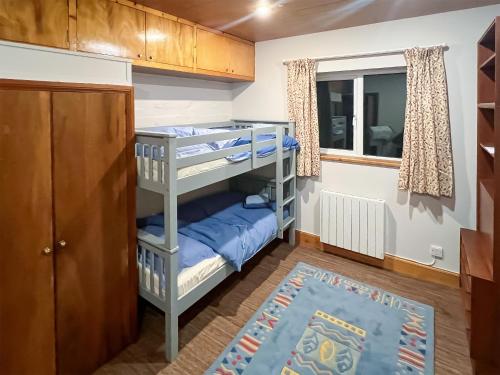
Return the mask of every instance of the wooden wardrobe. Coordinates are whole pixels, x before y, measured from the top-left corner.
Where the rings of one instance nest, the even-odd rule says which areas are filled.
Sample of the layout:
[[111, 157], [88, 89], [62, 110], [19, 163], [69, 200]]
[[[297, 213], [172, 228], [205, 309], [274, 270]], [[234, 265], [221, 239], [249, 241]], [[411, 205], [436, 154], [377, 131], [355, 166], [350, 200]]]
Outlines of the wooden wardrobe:
[[5, 374], [87, 374], [110, 359], [135, 339], [137, 289], [135, 243], [135, 189], [133, 107], [133, 89], [129, 87], [0, 80], [0, 373]]

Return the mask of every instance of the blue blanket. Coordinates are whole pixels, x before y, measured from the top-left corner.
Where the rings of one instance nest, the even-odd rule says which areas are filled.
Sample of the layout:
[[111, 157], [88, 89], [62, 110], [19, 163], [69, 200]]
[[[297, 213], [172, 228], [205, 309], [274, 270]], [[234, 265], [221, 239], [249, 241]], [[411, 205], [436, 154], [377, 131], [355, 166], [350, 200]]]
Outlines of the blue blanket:
[[[176, 153], [177, 158], [198, 155], [218, 150], [247, 144], [251, 144], [251, 138], [241, 137], [203, 144], [194, 145], [177, 148]], [[190, 136], [210, 134], [226, 132], [231, 133], [230, 129], [213, 129], [186, 127], [175, 127], [162, 126], [144, 129], [146, 130], [160, 133], [175, 134], [179, 137], [186, 137]], [[295, 149], [299, 151], [300, 147], [298, 142], [295, 138], [288, 136], [284, 136], [283, 141], [283, 148], [287, 150]], [[239, 162], [251, 158], [251, 151], [247, 151], [225, 157], [227, 160], [233, 162]], [[266, 157], [276, 152], [276, 146], [270, 145], [257, 150], [257, 157]], [[277, 138], [274, 132], [269, 134], [261, 134], [257, 136], [257, 142], [260, 142]], [[153, 154], [153, 159], [159, 159], [161, 155]], [[142, 151], [139, 147], [137, 154], [142, 156]], [[144, 154], [147, 156], [149, 152], [147, 149]], [[163, 154], [163, 148], [160, 153]]]
[[[292, 149], [299, 150], [300, 148], [298, 141], [294, 138], [287, 135], [283, 136], [283, 146], [284, 150], [290, 150]], [[276, 152], [276, 145], [270, 145], [257, 150], [257, 158], [266, 157]], [[235, 162], [245, 160], [251, 157], [251, 151], [247, 151], [228, 156], [226, 159], [230, 161]], [[252, 143], [250, 138], [241, 137], [232, 142], [225, 147], [233, 147]], [[275, 133], [271, 133], [269, 134], [261, 134], [256, 137], [257, 142], [261, 142], [277, 138]]]
[[179, 229], [179, 233], [196, 240], [208, 246], [227, 260], [236, 270], [240, 271], [243, 264], [250, 258], [277, 234], [277, 222], [275, 213], [270, 208], [250, 209], [245, 209], [241, 203], [237, 203], [198, 222], [192, 223]]
[[[217, 255], [211, 248], [200, 242], [178, 233], [178, 245], [179, 249], [178, 264], [178, 272], [185, 268], [191, 267], [206, 259], [214, 257]], [[166, 240], [165, 239], [164, 226], [148, 225], [140, 229], [157, 237], [162, 241]], [[155, 253], [155, 272], [160, 273], [160, 263], [159, 258]], [[150, 259], [146, 259], [146, 263], [150, 266]]]

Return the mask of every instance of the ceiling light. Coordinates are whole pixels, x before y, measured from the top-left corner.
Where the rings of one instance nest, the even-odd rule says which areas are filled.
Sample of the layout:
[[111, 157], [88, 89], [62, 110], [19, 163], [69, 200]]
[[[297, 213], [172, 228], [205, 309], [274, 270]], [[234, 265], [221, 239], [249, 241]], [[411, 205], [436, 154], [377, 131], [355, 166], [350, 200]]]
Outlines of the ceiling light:
[[271, 7], [269, 4], [265, 3], [264, 3], [260, 5], [259, 5], [256, 11], [256, 14], [261, 17], [265, 17], [269, 15], [271, 12]]

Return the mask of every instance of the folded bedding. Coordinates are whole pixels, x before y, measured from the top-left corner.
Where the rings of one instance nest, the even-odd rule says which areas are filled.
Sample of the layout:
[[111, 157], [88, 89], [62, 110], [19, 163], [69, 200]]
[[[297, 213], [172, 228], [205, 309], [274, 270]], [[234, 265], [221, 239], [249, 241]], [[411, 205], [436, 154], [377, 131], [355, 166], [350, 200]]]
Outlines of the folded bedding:
[[[177, 148], [176, 153], [177, 158], [181, 158], [191, 156], [203, 154], [210, 152], [251, 143], [251, 138], [247, 137], [240, 137], [220, 141], [181, 147]], [[162, 126], [144, 129], [146, 130], [166, 134], [175, 134], [178, 138], [192, 136], [230, 132], [233, 130], [227, 129], [214, 129], [187, 127], [179, 127]], [[295, 138], [285, 135], [283, 138], [283, 150], [300, 149], [299, 143]], [[246, 160], [251, 157], [251, 151], [246, 151], [225, 157], [229, 162], [238, 162]], [[272, 145], [257, 150], [257, 157], [266, 157], [276, 152], [276, 146]], [[269, 140], [276, 139], [276, 133], [271, 133], [267, 134], [261, 134], [257, 135], [257, 142], [261, 142]], [[159, 159], [160, 157], [155, 149], [153, 156], [154, 159]], [[137, 154], [142, 156], [142, 150], [138, 149]], [[149, 151], [145, 149], [144, 153], [147, 157]], [[159, 152], [163, 153], [163, 149]]]
[[250, 209], [259, 208], [264, 208], [269, 206], [270, 202], [270, 200], [267, 194], [259, 194], [257, 195], [251, 195], [246, 197], [244, 202], [243, 204], [244, 208]]

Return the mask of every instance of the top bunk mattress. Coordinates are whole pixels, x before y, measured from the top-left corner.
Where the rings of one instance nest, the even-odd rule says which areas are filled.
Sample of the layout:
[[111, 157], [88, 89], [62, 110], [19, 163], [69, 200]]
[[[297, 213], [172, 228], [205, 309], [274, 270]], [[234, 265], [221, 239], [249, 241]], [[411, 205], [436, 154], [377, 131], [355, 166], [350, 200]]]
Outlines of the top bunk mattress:
[[[232, 164], [233, 163], [225, 158], [222, 158], [182, 168], [177, 169], [177, 178], [181, 179], [193, 176], [198, 174], [203, 173], [222, 167]], [[163, 169], [164, 162], [153, 161], [152, 179], [155, 181], [158, 181], [158, 171], [160, 164]], [[144, 159], [144, 175], [149, 176], [150, 170], [149, 159]], [[141, 162], [139, 158], [137, 158], [137, 166], [138, 170], [141, 170]], [[162, 183], [164, 182], [164, 178], [162, 178]]]

